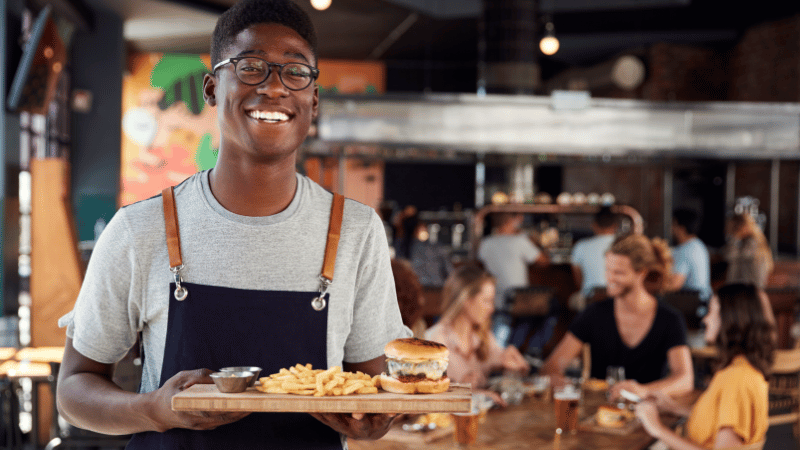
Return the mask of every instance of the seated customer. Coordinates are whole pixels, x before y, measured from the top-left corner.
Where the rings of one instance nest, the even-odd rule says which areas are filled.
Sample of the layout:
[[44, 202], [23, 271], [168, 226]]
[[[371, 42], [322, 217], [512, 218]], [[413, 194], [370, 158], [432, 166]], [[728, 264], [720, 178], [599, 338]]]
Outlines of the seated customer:
[[559, 378], [563, 374], [570, 361], [580, 354], [584, 342], [591, 345], [591, 378], [605, 379], [608, 366], [623, 366], [628, 380], [615, 384], [610, 393], [616, 399], [622, 387], [643, 397], [653, 391], [670, 393], [683, 393], [693, 388], [693, 373], [690, 353], [686, 341], [686, 328], [682, 315], [669, 306], [661, 303], [645, 288], [645, 278], [664, 278], [669, 260], [669, 251], [664, 241], [659, 239], [651, 240], [641, 235], [628, 235], [616, 239], [606, 254], [607, 292], [611, 298], [591, 304], [574, 320], [565, 336], [546, 361], [540, 372]]
[[[721, 287], [717, 296], [711, 298], [709, 312], [703, 320], [706, 326], [705, 339], [711, 343], [715, 343], [720, 353], [720, 365], [708, 388], [700, 397], [691, 410], [681, 407], [667, 395], [658, 394], [637, 405], [636, 414], [647, 432], [664, 442], [669, 448], [678, 450], [724, 448], [753, 444], [764, 440], [768, 426], [768, 384], [765, 378], [773, 359], [772, 326], [765, 316], [763, 306], [754, 285], [732, 284]], [[660, 409], [688, 416], [686, 437], [681, 437], [660, 422], [658, 413]]]
[[444, 312], [439, 322], [426, 331], [426, 339], [442, 343], [449, 348], [449, 363], [446, 375], [455, 383], [471, 383], [474, 388], [486, 388], [489, 374], [494, 370], [509, 370], [527, 374], [530, 367], [517, 349], [512, 346], [503, 348], [498, 344], [490, 330], [492, 314], [494, 310], [495, 280], [489, 273], [474, 265], [464, 265], [455, 270], [444, 283], [442, 294]]
[[423, 308], [425, 304], [425, 298], [422, 292], [422, 287], [416, 274], [411, 265], [407, 260], [395, 258], [391, 260], [391, 265], [399, 307], [403, 323], [405, 325], [412, 330], [414, 337], [423, 338], [426, 327], [425, 321], [423, 318]]
[[570, 298], [570, 307], [575, 310], [580, 311], [584, 309], [594, 288], [604, 288], [606, 284], [605, 273], [605, 253], [613, 242], [617, 228], [616, 217], [609, 207], [603, 207], [595, 214], [592, 226], [594, 236], [579, 240], [574, 246], [571, 253], [571, 260], [573, 275], [576, 283], [582, 287], [575, 295]]
[[697, 236], [699, 225], [699, 217], [694, 211], [686, 209], [678, 209], [673, 212], [672, 233], [677, 245], [673, 250], [674, 263], [673, 274], [668, 280], [666, 289], [670, 291], [687, 290], [697, 291], [702, 301], [707, 302], [712, 293], [710, 281], [710, 269], [709, 254], [707, 248]]

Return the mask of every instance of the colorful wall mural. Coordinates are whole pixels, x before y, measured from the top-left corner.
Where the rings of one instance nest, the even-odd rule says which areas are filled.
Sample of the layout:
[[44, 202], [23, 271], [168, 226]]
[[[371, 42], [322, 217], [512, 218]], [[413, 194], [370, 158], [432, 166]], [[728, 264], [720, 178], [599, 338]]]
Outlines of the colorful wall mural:
[[[215, 119], [216, 110], [204, 103], [202, 93], [202, 78], [210, 69], [210, 55], [146, 53], [129, 55], [127, 74], [123, 81], [123, 133], [121, 155], [121, 178], [120, 207], [157, 195], [164, 188], [181, 182], [196, 172], [213, 167], [216, 161], [219, 144], [219, 132]], [[379, 94], [385, 91], [385, 67], [382, 63], [353, 61], [321, 60], [318, 65], [321, 73], [318, 82], [321, 94]]]
[[177, 184], [198, 171], [213, 167], [219, 143], [219, 132], [215, 122], [215, 109], [205, 104], [202, 95], [202, 82], [204, 74], [208, 73], [210, 63], [208, 55], [153, 54], [134, 54], [129, 57], [129, 72], [123, 80], [123, 133], [121, 171], [122, 181], [120, 203], [124, 206], [156, 195], [165, 187]]

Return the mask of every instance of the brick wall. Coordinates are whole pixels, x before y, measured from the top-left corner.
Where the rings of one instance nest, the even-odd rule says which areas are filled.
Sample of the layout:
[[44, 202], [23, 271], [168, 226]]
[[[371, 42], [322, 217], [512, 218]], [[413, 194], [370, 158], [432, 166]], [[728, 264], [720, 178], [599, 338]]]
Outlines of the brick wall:
[[660, 43], [652, 46], [648, 51], [648, 77], [641, 90], [643, 99], [657, 101], [677, 100], [682, 101], [710, 101], [723, 100], [726, 93], [725, 67], [726, 57], [709, 49], [682, 45]]
[[732, 53], [730, 60], [730, 83], [728, 99], [734, 101], [791, 102], [800, 101], [800, 15], [795, 17], [754, 27], [747, 31]]
[[642, 216], [645, 227], [644, 233], [650, 237], [657, 236], [663, 236], [663, 177], [662, 168], [658, 166], [636, 165], [565, 165], [563, 175], [563, 191], [588, 193], [593, 192], [602, 193], [609, 192], [614, 195], [618, 204], [628, 205], [636, 209]]

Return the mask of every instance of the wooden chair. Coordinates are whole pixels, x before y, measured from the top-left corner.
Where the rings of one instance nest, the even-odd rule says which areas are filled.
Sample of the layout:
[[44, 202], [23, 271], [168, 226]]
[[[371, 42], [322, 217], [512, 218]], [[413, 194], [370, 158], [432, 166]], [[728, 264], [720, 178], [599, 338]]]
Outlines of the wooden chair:
[[714, 450], [763, 450], [765, 443], [765, 441], [761, 441], [752, 444], [732, 447], [716, 448]]
[[793, 338], [790, 331], [795, 319], [795, 309], [800, 299], [800, 290], [796, 287], [766, 287], [765, 292], [768, 297], [775, 316], [778, 337], [777, 348], [786, 349], [794, 347], [797, 343], [793, 342]]
[[593, 287], [590, 293], [586, 300], [586, 304], [587, 306], [593, 303], [607, 299], [608, 295], [605, 287], [598, 287]]
[[672, 306], [682, 313], [686, 321], [688, 329], [692, 330], [699, 329], [701, 319], [698, 315], [698, 309], [702, 303], [698, 291], [688, 290], [679, 291], [664, 293], [662, 299], [665, 303]]
[[554, 289], [549, 286], [527, 286], [529, 287], [519, 288], [514, 291], [512, 304], [509, 312], [513, 317], [547, 316], [551, 311], [551, 299], [554, 294]]
[[795, 437], [800, 437], [800, 349], [793, 349], [789, 350], [776, 350], [769, 386], [769, 425], [792, 424]]

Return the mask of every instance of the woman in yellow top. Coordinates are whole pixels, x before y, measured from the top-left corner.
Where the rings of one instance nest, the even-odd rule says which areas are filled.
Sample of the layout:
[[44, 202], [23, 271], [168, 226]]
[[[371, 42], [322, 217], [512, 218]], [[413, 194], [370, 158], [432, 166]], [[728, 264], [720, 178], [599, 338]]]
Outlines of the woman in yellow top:
[[[725, 448], [752, 444], [764, 440], [768, 426], [768, 385], [766, 378], [773, 359], [774, 342], [772, 336], [773, 325], [767, 319], [756, 287], [748, 284], [729, 284], [720, 289], [717, 296], [712, 297], [709, 306], [709, 312], [703, 320], [706, 326], [705, 340], [716, 343], [720, 354], [720, 368], [715, 374], [708, 388], [700, 397], [692, 409], [682, 408], [669, 397], [657, 394], [636, 406], [636, 414], [649, 434], [665, 442], [669, 448], [676, 450]], [[659, 421], [658, 409], [688, 415], [686, 437], [681, 437]]]

